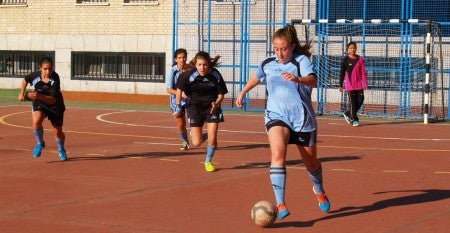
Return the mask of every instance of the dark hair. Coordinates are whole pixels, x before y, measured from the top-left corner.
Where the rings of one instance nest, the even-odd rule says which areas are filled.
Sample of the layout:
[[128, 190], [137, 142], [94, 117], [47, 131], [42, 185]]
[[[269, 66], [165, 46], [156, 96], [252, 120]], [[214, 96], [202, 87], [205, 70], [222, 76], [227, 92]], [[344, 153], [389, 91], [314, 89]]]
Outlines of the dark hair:
[[347, 44], [347, 49], [352, 45], [354, 45], [356, 49], [357, 47], [357, 46], [355, 42], [352, 41]]
[[[178, 48], [180, 49], [175, 50], [173, 58], [174, 58], [175, 60], [178, 55], [184, 53], [187, 57], [187, 50], [183, 48]], [[174, 65], [178, 64], [174, 61], [173, 65]]]
[[301, 45], [297, 36], [297, 32], [294, 26], [290, 25], [288, 25], [284, 27], [277, 30], [274, 34], [272, 38], [272, 40], [276, 38], [284, 38], [289, 42], [287, 43], [294, 44], [295, 46], [294, 51], [307, 56], [310, 57], [311, 55], [310, 48], [310, 44], [308, 40], [303, 46]]
[[220, 57], [220, 55], [215, 56], [217, 57], [211, 58], [210, 56], [207, 52], [203, 51], [199, 51], [190, 62], [190, 66], [191, 64], [194, 68], [198, 59], [202, 59], [208, 62], [210, 68], [216, 67], [219, 65], [218, 61]]
[[48, 63], [52, 65], [53, 67], [54, 65], [54, 63], [52, 58], [50, 57], [42, 57], [40, 60], [39, 65], [40, 67], [44, 64]]

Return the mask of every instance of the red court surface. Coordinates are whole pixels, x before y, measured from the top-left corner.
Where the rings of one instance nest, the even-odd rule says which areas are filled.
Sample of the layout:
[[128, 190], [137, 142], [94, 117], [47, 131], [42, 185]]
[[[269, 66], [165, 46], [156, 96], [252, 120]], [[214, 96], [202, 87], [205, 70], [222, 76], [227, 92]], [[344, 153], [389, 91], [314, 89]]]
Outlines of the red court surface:
[[205, 145], [183, 152], [179, 151], [180, 140], [169, 112], [131, 111], [85, 108], [68, 108], [65, 119], [66, 147], [70, 160], [62, 162], [58, 160], [56, 145], [49, 127], [49, 122], [45, 121], [45, 138], [47, 145], [40, 158], [33, 158], [32, 152], [35, 142], [31, 129], [30, 106], [0, 106], [0, 232], [43, 232], [47, 233], [96, 232], [156, 232], [199, 233], [318, 232], [322, 233], [335, 232], [393, 232], [448, 232], [450, 227], [450, 124], [424, 124], [415, 122], [362, 119], [360, 127], [351, 127], [341, 118], [319, 117], [318, 152], [323, 165], [325, 188], [333, 206], [329, 214], [321, 212], [312, 191], [312, 185], [294, 146], [289, 147], [286, 202], [292, 214], [282, 221], [278, 220], [269, 228], [261, 228], [251, 222], [250, 211], [253, 204], [261, 200], [275, 201], [269, 178], [269, 152], [261, 115], [245, 116], [225, 112], [225, 122], [219, 126], [219, 147], [214, 158], [219, 170], [208, 174], [204, 169]]

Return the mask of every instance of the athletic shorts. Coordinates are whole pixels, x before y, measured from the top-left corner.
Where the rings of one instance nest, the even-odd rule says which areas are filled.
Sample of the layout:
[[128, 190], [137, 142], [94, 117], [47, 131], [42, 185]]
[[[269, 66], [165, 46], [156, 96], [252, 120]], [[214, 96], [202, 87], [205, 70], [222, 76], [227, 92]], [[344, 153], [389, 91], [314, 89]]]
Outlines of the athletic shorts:
[[188, 101], [187, 106], [187, 112], [190, 126], [193, 127], [202, 127], [206, 121], [206, 123], [215, 123], [224, 122], [224, 119], [222, 110], [220, 107], [215, 110], [211, 115], [210, 111], [212, 106], [211, 107], [211, 102], [196, 102]]
[[49, 119], [52, 124], [53, 125], [59, 127], [63, 126], [64, 115], [64, 111], [59, 111], [55, 108], [57, 107], [50, 107], [42, 105], [36, 105], [32, 106], [32, 111], [40, 111], [45, 114], [45, 116]]
[[302, 146], [306, 146], [308, 147], [313, 146], [317, 144], [317, 130], [315, 130], [311, 132], [296, 132], [291, 129], [287, 124], [280, 120], [270, 120], [266, 125], [266, 129], [268, 132], [270, 128], [276, 126], [280, 126], [282, 127], [289, 128], [290, 133], [290, 137], [288, 143], [289, 144], [294, 144]]

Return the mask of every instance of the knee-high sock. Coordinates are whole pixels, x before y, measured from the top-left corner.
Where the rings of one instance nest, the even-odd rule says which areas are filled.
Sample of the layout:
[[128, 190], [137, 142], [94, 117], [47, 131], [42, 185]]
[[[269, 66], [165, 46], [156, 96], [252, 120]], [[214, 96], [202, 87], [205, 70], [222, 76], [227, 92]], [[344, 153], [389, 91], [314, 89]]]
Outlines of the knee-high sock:
[[207, 146], [207, 150], [205, 162], [211, 162], [215, 152], [216, 148], [216, 146], [212, 146], [208, 144]]
[[44, 143], [43, 136], [44, 132], [43, 128], [39, 128], [37, 129], [33, 129], [33, 132], [36, 140], [38, 144], [39, 144], [43, 145]]
[[65, 141], [63, 139], [57, 138], [55, 136], [55, 138], [58, 148], [59, 151], [64, 150], [65, 150], [64, 145]]
[[184, 142], [188, 142], [187, 130], [186, 130], [182, 132], [181, 131], [180, 136]]
[[284, 166], [271, 166], [270, 169], [270, 177], [275, 196], [277, 204], [278, 205], [285, 203], [285, 194], [286, 174], [286, 167]]
[[314, 171], [307, 171], [309, 175], [310, 176], [314, 186], [314, 190], [315, 190], [317, 194], [321, 194], [324, 193], [322, 175], [322, 168], [321, 163], [318, 168]]

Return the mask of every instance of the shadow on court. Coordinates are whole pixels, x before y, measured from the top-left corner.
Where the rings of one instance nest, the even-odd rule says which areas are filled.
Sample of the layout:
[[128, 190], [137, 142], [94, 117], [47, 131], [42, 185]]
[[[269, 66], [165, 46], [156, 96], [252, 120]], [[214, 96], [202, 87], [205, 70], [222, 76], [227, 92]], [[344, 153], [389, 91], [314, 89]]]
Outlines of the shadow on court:
[[362, 206], [353, 206], [343, 207], [337, 210], [331, 212], [325, 217], [309, 221], [303, 222], [298, 221], [292, 222], [285, 222], [274, 224], [271, 228], [298, 227], [309, 227], [313, 226], [317, 222], [337, 218], [347, 217], [355, 215], [367, 213], [389, 208], [400, 206], [411, 205], [432, 202], [444, 200], [450, 198], [450, 190], [428, 189], [426, 190], [406, 190], [381, 192], [373, 193], [376, 195], [387, 193], [402, 193], [421, 192], [421, 193], [378, 201], [370, 205]]
[[[319, 158], [319, 161], [324, 162], [325, 162], [348, 161], [361, 159], [361, 156], [351, 155], [353, 156], [343, 156], [335, 157]], [[270, 167], [270, 161], [268, 162], [248, 163], [246, 164], [233, 167], [232, 169], [245, 169], [262, 168], [266, 168]], [[290, 160], [286, 161], [286, 166], [291, 166], [303, 164], [303, 162], [300, 158], [299, 160]]]
[[[137, 158], [158, 158], [169, 157], [184, 156], [195, 155], [204, 154], [203, 150], [198, 152], [192, 151], [189, 152], [154, 152], [134, 153], [130, 153], [117, 155], [109, 156], [91, 156], [75, 157], [71, 157], [65, 162], [76, 161], [98, 160], [114, 160], [118, 159]], [[59, 162], [61, 161], [50, 161], [47, 163]]]

